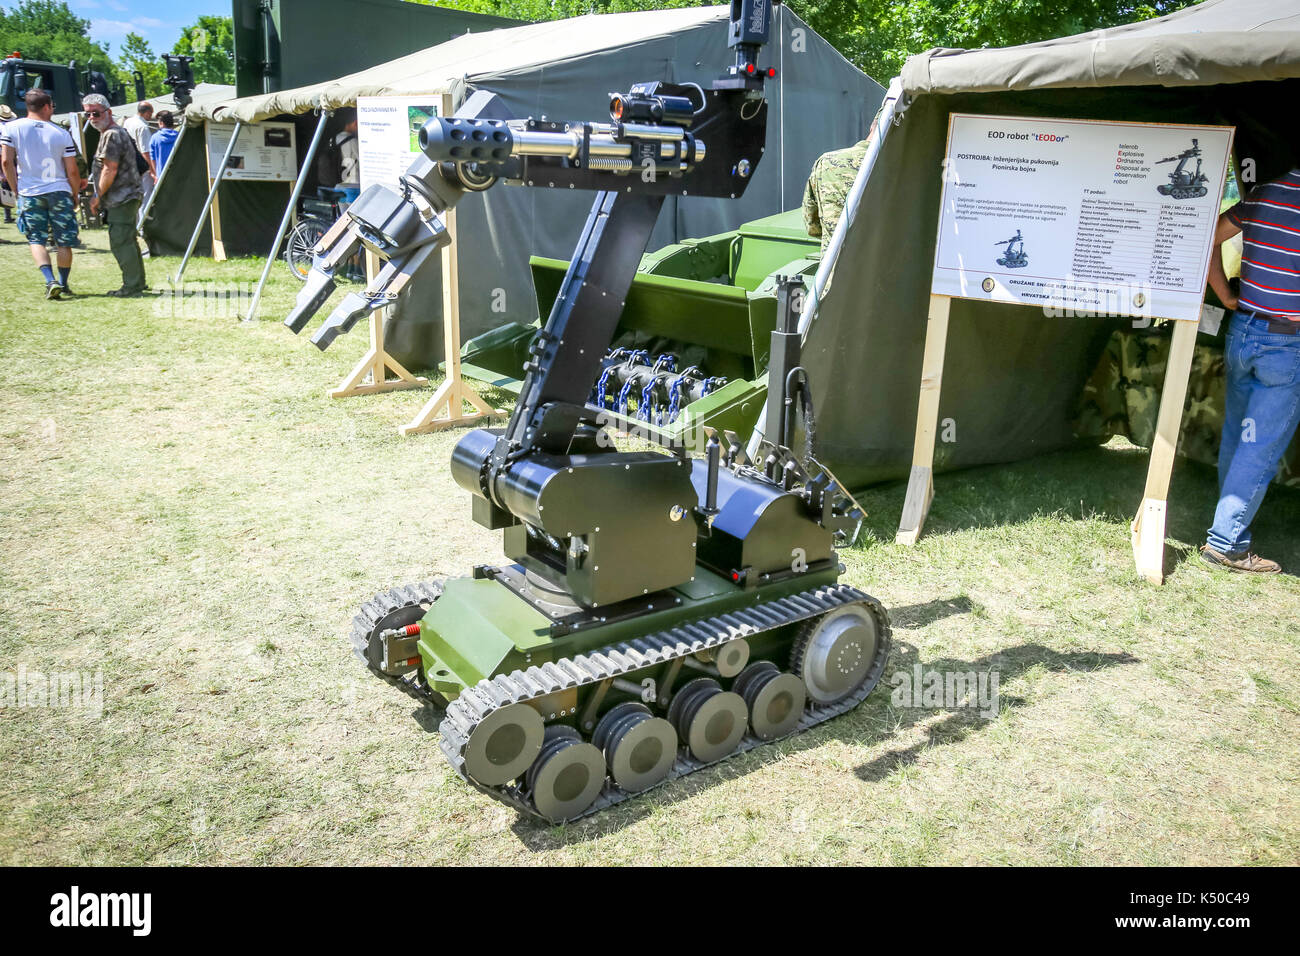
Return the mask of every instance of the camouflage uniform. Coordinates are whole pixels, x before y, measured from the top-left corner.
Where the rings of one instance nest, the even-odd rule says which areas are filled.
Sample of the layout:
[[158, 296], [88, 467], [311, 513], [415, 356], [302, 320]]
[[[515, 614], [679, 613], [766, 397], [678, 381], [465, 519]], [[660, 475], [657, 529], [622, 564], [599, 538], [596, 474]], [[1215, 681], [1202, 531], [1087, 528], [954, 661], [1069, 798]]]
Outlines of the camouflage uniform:
[[[1113, 334], [1083, 392], [1076, 429], [1081, 436], [1105, 438], [1121, 434], [1137, 445], [1149, 448], [1154, 437], [1171, 339], [1157, 331], [1121, 330]], [[1223, 427], [1226, 384], [1222, 341], [1207, 342], [1204, 338], [1195, 346], [1178, 448], [1180, 456], [1215, 466]], [[1283, 457], [1275, 481], [1285, 486], [1300, 487], [1300, 437], [1296, 438]]]
[[820, 237], [822, 252], [826, 249], [842, 215], [850, 191], [866, 152], [868, 138], [848, 148], [825, 153], [815, 161], [805, 189], [803, 208], [805, 228], [810, 236]]

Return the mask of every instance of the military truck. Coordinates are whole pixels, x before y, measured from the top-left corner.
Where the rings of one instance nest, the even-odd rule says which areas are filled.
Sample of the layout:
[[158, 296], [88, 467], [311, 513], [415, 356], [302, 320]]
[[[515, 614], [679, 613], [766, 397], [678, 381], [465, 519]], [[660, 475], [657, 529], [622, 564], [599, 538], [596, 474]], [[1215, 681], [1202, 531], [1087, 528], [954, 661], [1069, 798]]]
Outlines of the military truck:
[[[10, 106], [18, 117], [26, 116], [25, 96], [30, 89], [46, 90], [53, 99], [54, 114], [58, 115], [80, 111], [82, 97], [92, 92], [104, 94], [115, 107], [127, 103], [125, 87], [120, 83], [110, 82], [105, 73], [90, 66], [83, 70], [75, 60], [66, 65], [24, 58], [19, 51], [0, 61], [0, 101]], [[137, 72], [135, 80], [137, 99], [144, 99], [143, 78]]]

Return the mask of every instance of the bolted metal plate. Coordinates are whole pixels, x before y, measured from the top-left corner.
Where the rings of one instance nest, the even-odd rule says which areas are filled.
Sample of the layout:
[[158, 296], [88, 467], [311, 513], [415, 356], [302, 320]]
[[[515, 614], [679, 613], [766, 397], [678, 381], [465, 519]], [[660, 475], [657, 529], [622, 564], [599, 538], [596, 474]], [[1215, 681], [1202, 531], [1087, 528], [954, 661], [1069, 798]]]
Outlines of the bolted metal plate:
[[818, 704], [833, 703], [850, 694], [866, 680], [876, 658], [881, 635], [876, 619], [866, 608], [851, 605], [829, 612], [799, 644], [803, 652], [796, 660], [798, 670], [804, 680], [808, 697]]

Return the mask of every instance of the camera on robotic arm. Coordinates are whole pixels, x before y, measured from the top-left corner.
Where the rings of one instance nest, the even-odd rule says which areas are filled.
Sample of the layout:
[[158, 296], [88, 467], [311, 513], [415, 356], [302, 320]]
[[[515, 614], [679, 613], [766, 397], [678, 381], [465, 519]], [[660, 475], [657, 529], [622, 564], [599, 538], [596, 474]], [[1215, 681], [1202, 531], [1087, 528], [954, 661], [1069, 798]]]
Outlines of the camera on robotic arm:
[[610, 122], [558, 122], [545, 119], [497, 119], [480, 115], [435, 117], [419, 132], [421, 151], [468, 190], [483, 190], [500, 179], [515, 184], [556, 188], [602, 189], [609, 175], [639, 174], [652, 192], [659, 176], [679, 179], [702, 163], [708, 154], [703, 140], [688, 129], [709, 104], [706, 92], [695, 84], [680, 86], [654, 82], [634, 85], [627, 93], [610, 93]]

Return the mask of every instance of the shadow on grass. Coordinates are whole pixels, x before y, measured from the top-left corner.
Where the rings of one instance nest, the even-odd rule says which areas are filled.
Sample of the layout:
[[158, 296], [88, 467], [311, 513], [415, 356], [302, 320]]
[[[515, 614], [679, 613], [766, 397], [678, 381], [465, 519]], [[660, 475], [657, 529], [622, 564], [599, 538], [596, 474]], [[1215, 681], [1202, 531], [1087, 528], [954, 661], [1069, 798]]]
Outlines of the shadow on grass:
[[[1065, 451], [1019, 462], [978, 467], [940, 474], [935, 479], [935, 496], [923, 538], [945, 533], [1016, 525], [1043, 515], [1078, 520], [1097, 519], [1119, 525], [1127, 543], [1127, 527], [1141, 506], [1150, 454], [1143, 448], [1111, 446]], [[1171, 571], [1203, 542], [1218, 498], [1216, 468], [1181, 458], [1176, 463], [1168, 501], [1166, 568]], [[1293, 569], [1300, 568], [1300, 490], [1272, 485], [1253, 526], [1255, 549]], [[905, 483], [897, 482], [869, 489], [859, 496], [869, 513], [865, 528], [879, 541], [893, 542], [906, 490]]]
[[[1087, 671], [1124, 664], [1136, 663], [1139, 659], [1129, 654], [1090, 652], [1062, 653], [1038, 644], [1024, 644], [970, 661], [944, 658], [921, 662], [916, 647], [900, 643], [891, 656], [892, 669], [882, 681], [887, 689], [878, 689], [875, 693], [887, 693], [894, 673], [911, 671], [919, 663], [923, 672], [954, 673], [996, 673], [1000, 685], [1039, 665], [1052, 672]], [[945, 716], [927, 729], [925, 739], [905, 748], [880, 755], [854, 772], [867, 782], [880, 782], [897, 770], [913, 763], [929, 748], [956, 743], [992, 724], [992, 720], [982, 717], [975, 707], [949, 710]], [[907, 707], [888, 711], [899, 718], [897, 724], [879, 736], [883, 738], [898, 736], [933, 716], [937, 708], [925, 707]], [[1024, 699], [999, 692], [997, 702], [999, 717], [1003, 711], [1023, 705]]]
[[[879, 686], [858, 709], [794, 737], [760, 747], [668, 783], [575, 824], [553, 826], [521, 815], [510, 827], [527, 849], [538, 852], [590, 841], [635, 824], [659, 808], [686, 800], [728, 779], [734, 779], [759, 770], [792, 754], [818, 747], [830, 738], [868, 744], [896, 736], [934, 715], [933, 709], [911, 709], [897, 724], [886, 717], [900, 712], [888, 709], [891, 675], [898, 670], [911, 670], [918, 656], [915, 647], [901, 644], [891, 655], [891, 664]], [[1000, 682], [1019, 675], [1039, 664], [1052, 671], [1088, 670], [1137, 662], [1133, 655], [1083, 652], [1063, 654], [1038, 644], [1022, 644], [973, 661], [940, 659], [925, 663], [924, 669], [961, 672], [997, 670]], [[915, 762], [927, 747], [956, 743], [996, 722], [978, 718], [974, 710], [953, 711], [930, 730], [924, 742], [884, 755], [855, 770], [856, 776], [869, 783], [880, 783], [896, 769]], [[999, 694], [1000, 710], [1022, 705], [1023, 700]], [[877, 727], [884, 717], [886, 726], [879, 729], [863, 729], [867, 720]]]

